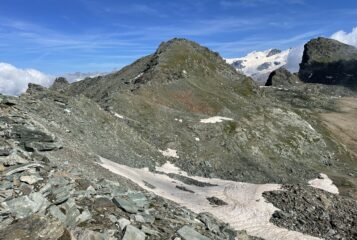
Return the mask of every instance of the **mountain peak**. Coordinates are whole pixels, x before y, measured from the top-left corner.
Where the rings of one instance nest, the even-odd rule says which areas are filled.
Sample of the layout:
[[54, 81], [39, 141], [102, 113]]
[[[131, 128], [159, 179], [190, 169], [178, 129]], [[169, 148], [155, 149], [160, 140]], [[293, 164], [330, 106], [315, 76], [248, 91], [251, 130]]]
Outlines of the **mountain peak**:
[[304, 51], [302, 61], [300, 65], [299, 76], [303, 81], [311, 83], [318, 83], [334, 85], [342, 85], [355, 88], [357, 85], [356, 79], [357, 73], [357, 49], [354, 47], [335, 40], [321, 37], [319, 37], [308, 42], [304, 47]]

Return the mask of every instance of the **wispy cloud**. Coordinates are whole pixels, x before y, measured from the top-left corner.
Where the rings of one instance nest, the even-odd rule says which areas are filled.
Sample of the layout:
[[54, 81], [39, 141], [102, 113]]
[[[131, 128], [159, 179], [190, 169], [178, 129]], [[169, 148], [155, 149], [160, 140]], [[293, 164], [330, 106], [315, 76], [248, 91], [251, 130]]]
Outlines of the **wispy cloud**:
[[248, 38], [242, 39], [238, 41], [226, 42], [207, 42], [205, 45], [209, 46], [216, 49], [221, 53], [230, 55], [229, 58], [239, 53], [248, 51], [259, 50], [264, 50], [275, 47], [280, 48], [286, 48], [293, 47], [302, 42], [305, 42], [314, 37], [318, 36], [322, 33], [322, 29], [321, 31], [311, 31], [300, 34], [294, 35], [286, 38], [276, 39], [270, 39], [263, 36], [254, 38]]
[[273, 5], [285, 3], [290, 4], [305, 4], [305, 0], [260, 0], [221, 0], [220, 3], [221, 6], [226, 8], [235, 7], [257, 7], [263, 5]]

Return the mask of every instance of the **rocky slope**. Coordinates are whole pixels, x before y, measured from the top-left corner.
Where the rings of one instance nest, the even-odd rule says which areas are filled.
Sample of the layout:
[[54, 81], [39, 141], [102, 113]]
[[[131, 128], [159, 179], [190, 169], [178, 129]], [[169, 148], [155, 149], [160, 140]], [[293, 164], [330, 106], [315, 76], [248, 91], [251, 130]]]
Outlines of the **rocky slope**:
[[356, 89], [357, 87], [357, 50], [355, 47], [341, 43], [335, 40], [319, 37], [321, 38], [314, 39], [308, 42], [304, 47], [304, 52], [302, 62], [300, 65], [299, 76], [303, 81], [310, 83], [317, 83], [335, 85], [341, 85]]
[[[243, 232], [236, 232], [210, 214], [203, 213], [198, 215], [171, 202], [149, 193], [141, 189], [124, 179], [110, 173], [96, 164], [96, 157], [78, 149], [66, 141], [62, 141], [23, 109], [24, 104], [31, 104], [35, 105], [37, 100], [9, 98], [1, 98], [0, 109], [1, 113], [0, 126], [1, 139], [0, 176], [0, 239], [6, 240], [17, 239], [39, 240], [102, 239], [173, 239], [178, 236], [184, 239], [233, 239], [237, 236], [247, 239], [255, 239], [248, 236]], [[70, 135], [70, 130], [60, 129]]]
[[[306, 184], [310, 180], [318, 177], [321, 172], [326, 173], [339, 187], [341, 198], [356, 197], [356, 155], [322, 123], [321, 113], [339, 112], [337, 102], [340, 96], [355, 99], [355, 93], [342, 87], [306, 84], [281, 88], [271, 87], [259, 88], [252, 79], [239, 73], [216, 53], [191, 41], [180, 39], [174, 39], [160, 45], [156, 52], [140, 59], [118, 72], [69, 84], [65, 79], [59, 77], [49, 89], [31, 83], [27, 92], [18, 98], [1, 96], [0, 107], [1, 114], [0, 121], [1, 142], [0, 151], [1, 198], [0, 217], [0, 239], [62, 239], [124, 239], [233, 239], [237, 236], [241, 239], [255, 239], [242, 232], [236, 231], [210, 214], [195, 213], [149, 192], [156, 187], [148, 182], [135, 183], [103, 168], [100, 159], [106, 159], [132, 168], [144, 168], [154, 174], [168, 161], [189, 175], [168, 174], [170, 184], [158, 183], [165, 190], [176, 183], [176, 191], [193, 194], [190, 185], [217, 188], [189, 176], [195, 176], [253, 183], [275, 183]], [[219, 210], [225, 203], [213, 194], [206, 200]], [[240, 211], [239, 204], [235, 203], [235, 211]], [[129, 170], [137, 175], [142, 171]], [[257, 201], [255, 194], [250, 201]], [[305, 232], [302, 228], [292, 229]], [[292, 228], [290, 224], [282, 227]]]

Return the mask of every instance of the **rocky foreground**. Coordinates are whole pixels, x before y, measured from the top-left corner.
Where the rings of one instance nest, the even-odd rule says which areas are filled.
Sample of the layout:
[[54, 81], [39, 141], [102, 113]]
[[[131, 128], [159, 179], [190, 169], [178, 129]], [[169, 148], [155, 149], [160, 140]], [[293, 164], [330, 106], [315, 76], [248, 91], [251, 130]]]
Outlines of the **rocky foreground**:
[[122, 239], [127, 240], [138, 239], [202, 239], [235, 239], [238, 235], [240, 239], [258, 239], [248, 236], [243, 232], [237, 233], [226, 224], [219, 221], [213, 216], [207, 213], [196, 214], [184, 208], [157, 196], [131, 186], [126, 181], [114, 180], [111, 176], [107, 178], [87, 178], [84, 169], [75, 168], [63, 158], [61, 163], [46, 156], [62, 148], [60, 141], [52, 134], [23, 115], [16, 110], [17, 99], [5, 97], [1, 98], [0, 109], [1, 113], [0, 124], [1, 143], [0, 150], [0, 239], [8, 240], [15, 239], [41, 240], [94, 239]]
[[[234, 239], [260, 239], [247, 234], [269, 239], [287, 239], [294, 234], [300, 239], [355, 239], [357, 198], [356, 140], [351, 130], [356, 122], [356, 99], [353, 72], [349, 72], [342, 82], [330, 81], [330, 72], [323, 71], [326, 66], [319, 54], [331, 56], [337, 48], [340, 60], [344, 58], [344, 50], [349, 48], [327, 40], [316, 39], [327, 43], [326, 52], [310, 43], [304, 59], [308, 60], [302, 69], [307, 77], [316, 73], [309, 81], [280, 68], [272, 73], [267, 87], [258, 87], [250, 78], [238, 73], [217, 54], [193, 42], [182, 39], [174, 39], [160, 45], [156, 52], [137, 61], [118, 72], [70, 84], [61, 77], [48, 89], [31, 83], [27, 92], [19, 97], [0, 96], [0, 239], [39, 239], [43, 240], [90, 239], [173, 239], [177, 240]], [[331, 194], [306, 186], [309, 180], [317, 178], [321, 172], [325, 174], [337, 185], [340, 195]], [[151, 178], [152, 182], [144, 182], [144, 174], [150, 177], [167, 162], [181, 170], [177, 173], [167, 173], [168, 182], [156, 182], [157, 178]], [[130, 174], [115, 174], [102, 167], [102, 157], [130, 170]], [[251, 206], [268, 206], [269, 212], [263, 212], [265, 229], [252, 220], [260, 216], [260, 209], [251, 211]], [[259, 188], [263, 185], [289, 184], [282, 190]], [[174, 201], [173, 190], [185, 193], [186, 198]], [[224, 219], [231, 206], [230, 225], [217, 219]], [[211, 188], [222, 190], [219, 195], [211, 194]], [[206, 206], [210, 211], [194, 211]], [[325, 81], [312, 84], [322, 77]], [[197, 182], [194, 177], [207, 180]], [[262, 198], [262, 190], [267, 191]], [[275, 230], [281, 234], [277, 238]], [[350, 107], [343, 106], [347, 101]], [[236, 194], [232, 196], [227, 189]], [[165, 191], [159, 191], [160, 185]]]

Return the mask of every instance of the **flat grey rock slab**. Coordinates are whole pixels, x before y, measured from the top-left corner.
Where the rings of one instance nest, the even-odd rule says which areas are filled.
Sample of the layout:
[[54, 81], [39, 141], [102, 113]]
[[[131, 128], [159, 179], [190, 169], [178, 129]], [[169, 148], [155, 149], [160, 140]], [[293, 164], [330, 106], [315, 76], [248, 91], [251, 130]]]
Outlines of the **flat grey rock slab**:
[[190, 227], [189, 226], [185, 226], [183, 227], [176, 232], [185, 240], [210, 240], [210, 239], [202, 235]]
[[29, 216], [34, 213], [39, 212], [45, 211], [50, 204], [47, 200], [48, 199], [44, 198], [42, 194], [35, 192], [36, 193], [32, 193], [28, 196], [24, 196], [13, 199], [2, 203], [1, 205], [6, 209], [15, 215], [16, 215], [17, 218], [21, 219]]
[[123, 240], [145, 240], [146, 236], [144, 232], [143, 232], [137, 228], [131, 225], [128, 225], [126, 228], [124, 238], [123, 236]]
[[132, 202], [119, 197], [115, 197], [114, 199], [113, 197], [113, 201], [116, 206], [123, 209], [125, 211], [129, 213], [130, 213], [134, 214], [138, 212], [138, 208], [135, 203]]

